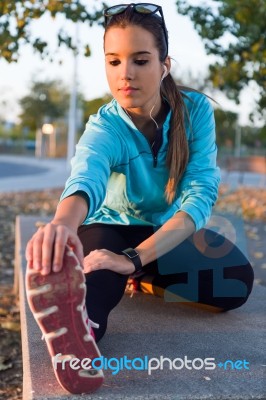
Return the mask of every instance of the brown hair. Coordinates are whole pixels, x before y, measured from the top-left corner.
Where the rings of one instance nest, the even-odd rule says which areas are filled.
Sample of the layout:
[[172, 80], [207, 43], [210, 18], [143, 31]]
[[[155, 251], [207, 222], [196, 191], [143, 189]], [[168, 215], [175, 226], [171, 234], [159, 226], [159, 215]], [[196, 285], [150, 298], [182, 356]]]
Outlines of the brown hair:
[[[165, 197], [168, 204], [171, 204], [175, 198], [177, 186], [184, 172], [188, 162], [189, 152], [185, 129], [185, 105], [183, 100], [183, 96], [170, 73], [164, 79], [161, 85], [161, 96], [168, 101], [172, 114], [170, 124], [169, 143], [166, 162], [169, 170], [169, 178], [165, 188]], [[140, 14], [129, 8], [126, 11], [120, 14], [113, 16], [109, 23], [105, 29], [105, 34], [111, 27], [118, 26], [125, 29], [128, 25], [134, 25], [139, 26], [148, 31], [152, 34], [155, 40], [155, 44], [159, 52], [159, 60], [163, 63], [167, 56], [167, 47], [168, 36], [166, 39], [160, 18], [156, 15]]]

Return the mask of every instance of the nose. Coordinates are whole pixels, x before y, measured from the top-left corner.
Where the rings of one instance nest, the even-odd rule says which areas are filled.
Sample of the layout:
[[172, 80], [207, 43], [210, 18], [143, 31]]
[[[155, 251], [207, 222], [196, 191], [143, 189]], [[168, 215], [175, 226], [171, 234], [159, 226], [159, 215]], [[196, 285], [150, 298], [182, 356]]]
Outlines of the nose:
[[121, 75], [121, 79], [124, 80], [133, 80], [134, 78], [134, 69], [133, 64], [128, 61], [124, 61], [126, 62], [121, 63], [121, 71], [120, 69]]

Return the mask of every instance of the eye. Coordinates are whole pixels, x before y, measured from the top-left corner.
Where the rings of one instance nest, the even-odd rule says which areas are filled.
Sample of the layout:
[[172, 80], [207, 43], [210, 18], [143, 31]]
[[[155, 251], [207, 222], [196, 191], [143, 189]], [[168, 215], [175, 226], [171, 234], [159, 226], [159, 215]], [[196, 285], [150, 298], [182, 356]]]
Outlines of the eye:
[[140, 66], [147, 64], [148, 62], [148, 60], [135, 60], [135, 63], [138, 65], [142, 65]]
[[109, 61], [109, 64], [113, 66], [115, 66], [119, 65], [120, 61], [118, 60], [111, 60], [113, 61]]

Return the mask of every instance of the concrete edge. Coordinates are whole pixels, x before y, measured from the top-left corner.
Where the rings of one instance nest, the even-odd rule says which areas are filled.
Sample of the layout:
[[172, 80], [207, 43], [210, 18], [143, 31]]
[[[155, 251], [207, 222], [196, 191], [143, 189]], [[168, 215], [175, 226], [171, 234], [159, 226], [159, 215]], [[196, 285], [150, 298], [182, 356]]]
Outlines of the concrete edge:
[[19, 294], [19, 305], [20, 309], [21, 329], [22, 352], [23, 370], [23, 400], [32, 400], [32, 386], [30, 365], [29, 344], [27, 322], [26, 324], [27, 317], [26, 313], [27, 302], [25, 292], [24, 272], [23, 263], [25, 263], [24, 249], [23, 249], [21, 233], [21, 217], [17, 215], [15, 225], [15, 268], [14, 287], [15, 293]]

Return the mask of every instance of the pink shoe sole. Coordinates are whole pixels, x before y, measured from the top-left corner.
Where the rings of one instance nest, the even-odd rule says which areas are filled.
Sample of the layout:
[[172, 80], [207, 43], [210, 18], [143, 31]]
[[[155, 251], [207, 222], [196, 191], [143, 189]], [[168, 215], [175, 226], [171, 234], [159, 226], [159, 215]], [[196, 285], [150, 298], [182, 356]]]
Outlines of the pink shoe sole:
[[[53, 367], [57, 379], [59, 383], [64, 389], [73, 394], [90, 393], [95, 391], [102, 385], [104, 377], [102, 370], [94, 369], [88, 369], [88, 361], [82, 369], [81, 363], [83, 359], [92, 359], [100, 357], [100, 353], [84, 317], [84, 308], [86, 291], [85, 278], [77, 258], [73, 252], [67, 247], [65, 251], [63, 263], [63, 269], [58, 273], [51, 273], [45, 276], [41, 275], [40, 273], [28, 268], [26, 275], [26, 289], [29, 306], [45, 338], [49, 353], [52, 358]], [[78, 363], [79, 367], [73, 363], [71, 368], [70, 361], [74, 358], [80, 359]]]

